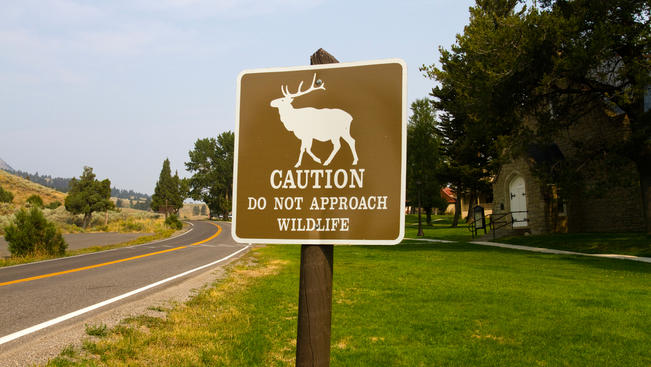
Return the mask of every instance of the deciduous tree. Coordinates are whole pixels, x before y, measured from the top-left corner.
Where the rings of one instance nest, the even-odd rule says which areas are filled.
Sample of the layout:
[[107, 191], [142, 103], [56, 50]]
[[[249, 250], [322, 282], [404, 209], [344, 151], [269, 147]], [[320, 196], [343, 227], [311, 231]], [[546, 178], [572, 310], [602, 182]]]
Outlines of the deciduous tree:
[[209, 217], [221, 215], [223, 219], [227, 219], [232, 206], [233, 173], [234, 133], [227, 131], [214, 138], [197, 139], [193, 150], [189, 152], [190, 161], [185, 163], [187, 170], [194, 173], [189, 180], [189, 193], [191, 198], [205, 202], [210, 210]]

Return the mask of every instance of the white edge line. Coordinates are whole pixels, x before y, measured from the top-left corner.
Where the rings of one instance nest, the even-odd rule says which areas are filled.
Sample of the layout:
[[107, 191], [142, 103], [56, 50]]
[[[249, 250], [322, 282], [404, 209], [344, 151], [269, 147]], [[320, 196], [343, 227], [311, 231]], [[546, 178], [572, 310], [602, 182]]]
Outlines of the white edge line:
[[249, 248], [249, 245], [223, 258], [187, 271], [134, 290], [90, 306], [84, 308], [58, 317], [22, 330], [13, 333], [0, 338], [0, 345], [4, 344], [24, 336], [54, 325], [83, 314], [131, 296], [140, 293], [157, 286], [184, 276], [191, 273], [211, 266], [223, 261], [231, 258]]
[[[134, 248], [157, 243], [173, 239], [180, 237], [189, 233], [194, 229], [194, 224], [190, 223], [193, 226], [189, 230], [178, 235], [167, 238], [145, 243], [136, 245], [121, 247], [93, 252], [70, 256], [67, 256], [27, 263], [13, 265], [4, 267], [0, 267], [0, 271], [3, 269], [13, 268], [18, 267], [55, 261], [85, 256], [114, 251], [121, 250], [127, 248]], [[110, 244], [105, 246], [112, 245]]]

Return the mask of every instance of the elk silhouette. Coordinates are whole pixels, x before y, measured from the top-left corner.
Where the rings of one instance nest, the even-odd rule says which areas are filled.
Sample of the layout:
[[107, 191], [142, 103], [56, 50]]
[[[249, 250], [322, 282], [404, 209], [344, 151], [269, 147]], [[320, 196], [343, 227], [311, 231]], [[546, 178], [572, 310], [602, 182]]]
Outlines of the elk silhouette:
[[321, 164], [321, 160], [311, 152], [311, 147], [314, 139], [324, 142], [331, 141], [333, 145], [333, 149], [323, 166], [329, 165], [341, 146], [339, 139], [343, 138], [349, 146], [353, 155], [353, 165], [357, 165], [358, 159], [355, 147], [355, 141], [350, 134], [350, 128], [353, 117], [344, 110], [327, 108], [319, 109], [308, 107], [295, 109], [292, 105], [294, 98], [304, 95], [316, 90], [325, 90], [325, 83], [315, 88], [316, 72], [313, 78], [312, 84], [306, 91], [301, 91], [303, 80], [299, 85], [296, 93], [290, 93], [287, 86], [281, 86], [281, 90], [284, 97], [275, 99], [269, 105], [278, 109], [281, 121], [286, 129], [294, 134], [301, 142], [300, 153], [295, 167], [299, 167], [305, 152], [315, 161]]

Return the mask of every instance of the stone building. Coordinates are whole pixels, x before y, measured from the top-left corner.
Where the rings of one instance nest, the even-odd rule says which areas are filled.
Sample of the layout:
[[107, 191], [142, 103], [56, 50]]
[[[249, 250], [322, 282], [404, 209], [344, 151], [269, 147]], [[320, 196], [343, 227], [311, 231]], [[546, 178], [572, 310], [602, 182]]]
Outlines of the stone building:
[[[602, 109], [594, 108], [592, 112], [582, 117], [579, 123], [555, 137], [554, 143], [547, 146], [530, 146], [525, 153], [515, 157], [501, 167], [493, 182], [493, 219], [502, 227], [495, 232], [497, 237], [516, 234], [538, 234], [558, 232], [618, 232], [645, 231], [646, 227], [643, 214], [639, 176], [633, 163], [623, 160], [615, 163], [595, 157], [589, 161], [594, 166], [585, 168], [582, 188], [569, 193], [560, 193], [556, 186], [544, 183], [532, 172], [536, 163], [555, 162], [574, 158], [583, 153], [580, 146], [596, 146], [600, 143], [611, 143], [615, 140], [625, 138], [627, 133], [625, 116], [606, 116]], [[622, 180], [613, 180], [608, 177], [620, 177]]]

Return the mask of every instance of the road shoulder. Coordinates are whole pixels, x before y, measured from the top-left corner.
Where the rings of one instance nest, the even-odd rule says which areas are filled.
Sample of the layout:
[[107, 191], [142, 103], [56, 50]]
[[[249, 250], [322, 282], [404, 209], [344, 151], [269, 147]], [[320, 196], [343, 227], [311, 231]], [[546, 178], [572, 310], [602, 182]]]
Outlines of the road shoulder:
[[173, 305], [186, 302], [199, 290], [223, 278], [225, 274], [225, 267], [239, 259], [247, 251], [245, 251], [222, 263], [196, 274], [176, 280], [169, 286], [159, 289], [155, 288], [140, 295], [128, 298], [120, 302], [109, 310], [98, 310], [82, 320], [74, 319], [65, 322], [35, 336], [27, 336], [0, 347], [0, 366], [7, 367], [45, 364], [48, 360], [58, 356], [63, 349], [71, 345], [79, 349], [82, 345], [84, 340], [91, 337], [86, 334], [86, 325], [106, 325], [109, 329], [119, 324], [122, 319], [143, 315], [158, 317], [165, 317], [166, 313], [157, 310], [169, 308]]

